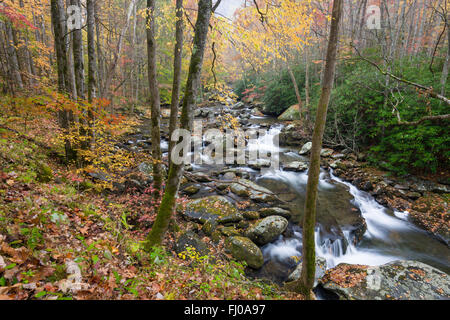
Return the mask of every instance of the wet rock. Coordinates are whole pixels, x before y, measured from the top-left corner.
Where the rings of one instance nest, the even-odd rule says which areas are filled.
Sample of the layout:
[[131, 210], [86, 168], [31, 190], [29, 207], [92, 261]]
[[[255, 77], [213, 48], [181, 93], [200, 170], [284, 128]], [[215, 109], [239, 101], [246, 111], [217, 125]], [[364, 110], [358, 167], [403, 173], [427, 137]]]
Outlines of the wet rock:
[[273, 241], [277, 239], [286, 229], [288, 225], [288, 221], [284, 218], [280, 216], [269, 216], [257, 222], [247, 230], [246, 235], [248, 237], [258, 245], [264, 245]]
[[244, 107], [246, 105], [242, 102], [238, 102], [230, 107], [233, 109], [239, 109]]
[[290, 107], [279, 116], [278, 119], [283, 121], [287, 121], [300, 120], [300, 116], [301, 117], [298, 104], [297, 104]]
[[395, 184], [394, 187], [395, 189], [402, 190], [409, 190], [409, 187], [407, 186], [402, 185], [398, 184]]
[[223, 175], [223, 179], [226, 180], [234, 180], [236, 178], [236, 174], [233, 172], [227, 172]]
[[322, 157], [329, 157], [333, 154], [334, 150], [326, 148], [325, 148], [321, 150], [320, 155]]
[[409, 192], [407, 193], [406, 194], [406, 195], [409, 199], [414, 200], [415, 200], [419, 199], [422, 195], [418, 192]]
[[290, 219], [291, 215], [290, 211], [281, 208], [275, 207], [271, 207], [273, 208], [263, 208], [259, 210], [259, 212], [260, 216], [264, 218], [265, 217], [272, 216], [276, 215], [281, 216], [287, 219]]
[[186, 231], [188, 232], [183, 233], [178, 239], [175, 245], [175, 251], [177, 254], [187, 250], [188, 247], [193, 247], [201, 256], [209, 254], [209, 250], [205, 243], [201, 240], [197, 234], [191, 231]]
[[200, 188], [200, 187], [195, 185], [191, 185], [189, 186], [185, 188], [184, 188], [183, 192], [188, 195], [193, 195], [199, 192]]
[[207, 236], [211, 236], [213, 234], [217, 227], [217, 223], [216, 221], [208, 220], [203, 225], [201, 229]]
[[223, 235], [227, 237], [234, 236], [241, 236], [240, 232], [233, 226], [228, 226], [226, 227], [222, 227], [219, 229], [222, 234]]
[[[316, 260], [315, 281], [317, 284], [317, 280], [321, 278], [325, 273], [327, 264], [325, 259], [321, 257], [316, 256]], [[290, 281], [294, 281], [299, 279], [301, 274], [302, 268], [302, 261], [300, 261], [296, 268], [289, 276], [287, 280]]]
[[371, 182], [369, 181], [365, 181], [363, 182], [359, 185], [361, 190], [366, 191], [371, 191], [373, 190], [373, 186]]
[[186, 210], [182, 213], [190, 220], [202, 223], [204, 223], [209, 220], [215, 221], [220, 224], [228, 223], [233, 222], [238, 222], [244, 219], [242, 215], [230, 201], [226, 198], [222, 196], [211, 196], [202, 198], [189, 201], [186, 205]]
[[239, 179], [239, 183], [235, 183], [231, 184], [230, 188], [232, 192], [240, 196], [247, 197], [257, 202], [270, 202], [275, 200], [274, 194], [269, 190], [249, 180], [243, 179]]
[[450, 280], [447, 274], [435, 268], [420, 262], [414, 261], [395, 261], [393, 262], [379, 266], [361, 266], [357, 265], [341, 264], [334, 268], [327, 271], [325, 275], [319, 281], [325, 289], [329, 290], [337, 294], [341, 300], [383, 300], [387, 299], [398, 300], [438, 300], [450, 298]]
[[339, 154], [335, 154], [331, 156], [333, 159], [342, 159], [346, 157], [345, 154], [341, 153], [337, 153]]
[[256, 160], [250, 161], [249, 164], [250, 168], [257, 170], [260, 170], [261, 168], [270, 167], [271, 163], [270, 160], [266, 159], [258, 159]]
[[245, 261], [249, 267], [256, 269], [260, 269], [264, 262], [263, 255], [259, 247], [255, 244], [248, 238], [239, 236], [228, 237], [225, 243], [226, 250], [231, 253], [232, 257], [239, 261]]
[[288, 126], [289, 129], [284, 129], [280, 132], [279, 137], [279, 144], [283, 146], [298, 146], [298, 147], [303, 145], [305, 138], [300, 130], [296, 130], [296, 127], [292, 125], [292, 127]]
[[308, 165], [306, 162], [300, 161], [293, 161], [295, 162], [291, 162], [285, 165], [284, 165], [283, 169], [287, 171], [293, 171], [300, 172], [304, 171], [308, 169]]
[[242, 213], [245, 219], [250, 220], [256, 220], [260, 218], [259, 212], [255, 211], [246, 211], [242, 212]]
[[312, 142], [306, 142], [308, 143], [304, 144], [299, 152], [300, 155], [304, 155], [310, 152], [310, 151], [312, 147]]
[[210, 182], [211, 180], [208, 174], [201, 172], [196, 172], [198, 173], [194, 173], [193, 176], [194, 179], [199, 182]]

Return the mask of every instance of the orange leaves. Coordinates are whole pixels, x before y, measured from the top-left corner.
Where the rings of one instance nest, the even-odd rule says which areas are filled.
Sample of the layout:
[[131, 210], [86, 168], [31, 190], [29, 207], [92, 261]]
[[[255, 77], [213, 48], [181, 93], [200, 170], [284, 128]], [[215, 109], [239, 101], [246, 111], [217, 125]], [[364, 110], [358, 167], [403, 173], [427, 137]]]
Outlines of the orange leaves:
[[326, 282], [332, 281], [342, 287], [346, 288], [353, 287], [366, 278], [367, 274], [367, 266], [361, 265], [355, 265], [341, 264], [336, 267], [332, 269], [327, 270], [323, 278], [323, 281]]

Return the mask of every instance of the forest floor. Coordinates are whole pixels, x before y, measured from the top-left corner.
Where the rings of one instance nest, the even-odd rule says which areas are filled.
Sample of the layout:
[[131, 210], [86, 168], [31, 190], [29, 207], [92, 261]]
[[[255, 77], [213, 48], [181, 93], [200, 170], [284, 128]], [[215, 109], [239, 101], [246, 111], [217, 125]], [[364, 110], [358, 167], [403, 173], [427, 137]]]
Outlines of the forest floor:
[[[25, 129], [23, 119], [7, 123], [21, 134], [0, 128], [0, 299], [303, 299], [301, 295], [284, 292], [277, 286], [262, 280], [251, 280], [244, 275], [245, 266], [235, 262], [224, 252], [223, 243], [215, 244], [207, 238], [202, 239], [208, 246], [211, 254], [201, 257], [196, 251], [178, 255], [171, 249], [179, 232], [185, 228], [186, 222], [177, 216], [175, 224], [180, 228], [172, 228], [166, 239], [164, 248], [147, 253], [142, 248], [145, 232], [131, 228], [127, 219], [128, 212], [133, 210], [132, 206], [145, 206], [145, 198], [140, 199], [127, 194], [118, 195], [98, 190], [72, 167], [66, 167], [52, 151], [51, 137], [58, 134], [57, 124], [49, 120], [28, 121]], [[24, 132], [33, 139], [23, 139]]]

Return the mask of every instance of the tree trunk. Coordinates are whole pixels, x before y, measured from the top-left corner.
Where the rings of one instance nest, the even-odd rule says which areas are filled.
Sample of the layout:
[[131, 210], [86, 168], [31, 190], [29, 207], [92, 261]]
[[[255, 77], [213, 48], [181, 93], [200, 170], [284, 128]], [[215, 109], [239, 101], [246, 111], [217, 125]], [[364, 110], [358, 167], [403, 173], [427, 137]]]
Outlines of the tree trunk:
[[174, 143], [170, 138], [178, 125], [178, 116], [180, 88], [181, 80], [182, 60], [183, 38], [183, 31], [184, 27], [183, 18], [183, 0], [177, 0], [176, 3], [176, 35], [175, 33], [176, 42], [174, 52], [174, 70], [172, 90], [170, 118], [169, 123], [169, 162], [171, 158], [171, 153]]
[[[85, 99], [84, 71], [83, 46], [82, 31], [80, 27], [79, 29], [74, 29], [72, 32], [73, 56], [75, 80], [76, 86], [77, 98], [81, 100]], [[80, 0], [71, 0], [71, 5], [79, 7], [81, 11], [81, 5]]]
[[147, 41], [148, 63], [148, 75], [151, 106], [151, 121], [152, 125], [151, 132], [152, 152], [153, 162], [153, 186], [155, 190], [153, 195], [155, 200], [159, 199], [162, 182], [161, 148], [160, 143], [161, 138], [160, 135], [160, 95], [158, 86], [157, 75], [156, 45], [155, 34], [154, 12], [155, 10], [155, 0], [147, 0], [147, 12], [146, 25]]
[[[68, 93], [68, 88], [70, 88], [68, 67], [67, 60], [67, 48], [64, 39], [64, 35], [66, 34], [65, 23], [66, 20], [64, 10], [64, 3], [60, 0], [51, 0], [51, 16], [54, 33], [55, 43], [55, 48], [57, 59], [58, 81], [58, 89], [60, 93]], [[59, 113], [59, 119], [61, 127], [62, 127], [67, 135], [70, 125], [70, 116], [68, 110], [61, 110]], [[65, 143], [66, 161], [76, 161], [76, 152], [72, 147], [70, 141], [66, 138]]]
[[[190, 131], [192, 124], [192, 110], [197, 96], [203, 62], [205, 48], [212, 6], [211, 0], [199, 0], [197, 20], [195, 26], [195, 33], [193, 43], [193, 47], [188, 76], [183, 102], [181, 120], [181, 128]], [[172, 214], [174, 210], [180, 181], [184, 170], [184, 163], [177, 165], [171, 162], [165, 192], [159, 208], [156, 220], [147, 238], [146, 250], [150, 250], [154, 245], [160, 245], [168, 227]]]
[[339, 26], [342, 14], [343, 0], [334, 0], [333, 7], [330, 34], [328, 44], [327, 55], [322, 86], [322, 91], [318, 106], [313, 136], [310, 163], [307, 186], [304, 217], [302, 229], [303, 235], [303, 239], [302, 270], [300, 279], [294, 283], [294, 287], [305, 295], [309, 300], [314, 283], [315, 275], [315, 237], [316, 211], [318, 186], [320, 170], [320, 155], [327, 113], [335, 72]]
[[450, 59], [450, 25], [447, 24], [447, 25], [448, 47], [447, 52], [446, 60], [445, 60], [442, 73], [440, 84], [441, 84], [441, 96], [446, 96], [446, 84], [448, 76], [449, 71]]
[[87, 0], [86, 4], [87, 6], [87, 30], [88, 52], [88, 101], [91, 103], [96, 96], [96, 90], [97, 86], [96, 77], [97, 68], [96, 64], [95, 43], [95, 4], [96, 0]]
[[309, 74], [309, 49], [307, 48], [305, 48], [305, 119], [307, 119], [309, 118], [308, 113], [309, 115], [310, 98], [309, 87], [310, 86], [309, 81], [310, 83]]
[[22, 76], [20, 72], [19, 61], [17, 52], [16, 48], [14, 44], [14, 39], [12, 26], [10, 22], [6, 22], [8, 23], [5, 23], [6, 33], [6, 40], [8, 51], [10, 66], [11, 73], [13, 77], [15, 84], [19, 89], [23, 89], [24, 86]]
[[300, 120], [303, 116], [303, 105], [298, 86], [295, 76], [291, 68], [290, 67], [288, 62], [286, 62], [288, 72], [295, 91], [296, 97], [298, 104], [299, 108]]

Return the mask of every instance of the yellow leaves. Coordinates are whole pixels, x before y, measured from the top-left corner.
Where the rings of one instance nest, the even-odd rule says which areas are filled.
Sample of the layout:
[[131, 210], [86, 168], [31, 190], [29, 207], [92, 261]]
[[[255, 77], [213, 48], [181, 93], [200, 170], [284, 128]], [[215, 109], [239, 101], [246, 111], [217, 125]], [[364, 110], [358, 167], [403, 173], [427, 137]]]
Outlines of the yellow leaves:
[[[253, 61], [252, 65], [256, 68], [269, 64], [274, 60], [286, 61], [292, 58], [292, 53], [296, 51], [301, 51], [305, 46], [310, 44], [312, 40], [310, 33], [310, 28], [314, 19], [314, 10], [310, 5], [311, 1], [300, 1], [279, 0], [275, 3], [271, 2], [264, 14], [264, 24], [261, 23], [261, 16], [254, 5], [238, 10], [236, 19], [234, 32], [229, 33], [236, 44], [236, 48], [241, 56], [244, 60]], [[266, 7], [266, 1], [262, 1], [260, 7]]]

